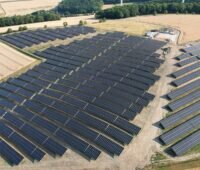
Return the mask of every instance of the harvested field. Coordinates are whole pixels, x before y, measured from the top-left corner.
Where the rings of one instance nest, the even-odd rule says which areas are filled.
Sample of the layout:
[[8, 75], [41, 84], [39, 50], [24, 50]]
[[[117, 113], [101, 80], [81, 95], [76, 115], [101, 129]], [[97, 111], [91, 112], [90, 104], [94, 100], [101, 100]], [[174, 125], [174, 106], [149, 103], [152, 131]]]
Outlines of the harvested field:
[[5, 12], [4, 9], [3, 10], [1, 3], [0, 5], [0, 17], [1, 17], [5, 16]]
[[35, 59], [28, 57], [25, 55], [13, 49], [2, 43], [0, 43], [0, 80], [1, 80], [8, 77], [13, 74], [14, 74], [19, 71], [23, 71], [22, 70], [30, 65], [34, 64], [36, 61]]
[[153, 29], [158, 29], [162, 27], [157, 25], [151, 24], [149, 24], [136, 22], [131, 19], [122, 19], [118, 20], [109, 20], [103, 23], [99, 23], [91, 24], [89, 25], [95, 28], [100, 30], [113, 31], [120, 31], [125, 32], [132, 35], [144, 35], [146, 31]]
[[199, 32], [200, 24], [200, 15], [182, 15], [170, 14], [172, 15], [167, 15], [149, 16], [141, 16], [133, 18], [127, 19], [127, 22], [133, 21], [145, 23], [157, 24], [161, 26], [168, 26], [173, 27], [181, 31], [181, 35], [179, 39], [179, 44], [195, 41], [199, 40], [200, 38], [200, 30]]
[[2, 7], [5, 11], [5, 15], [7, 16], [18, 15], [22, 15], [34, 12], [34, 11], [43, 10], [47, 10], [55, 7], [61, 0], [41, 0], [43, 1], [37, 0], [17, 0], [19, 1], [13, 0], [0, 0], [0, 3]]

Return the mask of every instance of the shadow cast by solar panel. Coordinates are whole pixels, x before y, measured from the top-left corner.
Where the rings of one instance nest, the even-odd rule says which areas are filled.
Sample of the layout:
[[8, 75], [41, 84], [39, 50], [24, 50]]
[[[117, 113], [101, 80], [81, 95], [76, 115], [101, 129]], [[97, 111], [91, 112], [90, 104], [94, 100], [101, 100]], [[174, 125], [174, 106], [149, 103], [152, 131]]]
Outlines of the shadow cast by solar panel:
[[179, 64], [179, 62], [174, 64], [173, 65], [179, 68], [181, 67]]
[[165, 149], [164, 152], [171, 157], [176, 157], [176, 154], [172, 151], [171, 147], [169, 147]]
[[177, 57], [177, 56], [173, 58], [174, 60], [179, 61], [180, 61]]
[[159, 137], [159, 136], [153, 139], [153, 140], [159, 144], [163, 146], [165, 145]]
[[169, 112], [173, 111], [169, 108], [168, 104], [164, 106], [162, 106], [162, 109], [164, 109], [168, 111]]
[[164, 96], [163, 94], [160, 98], [168, 100], [170, 100], [170, 99], [166, 93]]
[[157, 122], [156, 122], [153, 124], [152, 125], [160, 129], [165, 129], [161, 126], [160, 121], [159, 121]]
[[169, 83], [168, 84], [174, 87], [178, 87], [173, 81]]
[[174, 79], [177, 78], [173, 76], [173, 73], [171, 73], [167, 75], [168, 78], [172, 78]]
[[6, 163], [12, 167], [18, 166], [17, 165], [8, 160], [5, 156], [1, 154], [0, 158], [2, 158]]

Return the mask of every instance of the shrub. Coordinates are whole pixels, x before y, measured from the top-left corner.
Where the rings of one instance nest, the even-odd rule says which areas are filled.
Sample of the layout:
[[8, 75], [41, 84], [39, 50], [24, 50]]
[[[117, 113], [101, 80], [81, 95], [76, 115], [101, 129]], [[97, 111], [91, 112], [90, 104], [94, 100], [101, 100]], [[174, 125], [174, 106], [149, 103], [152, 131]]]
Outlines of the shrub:
[[14, 31], [10, 28], [8, 28], [6, 32], [7, 33], [12, 33]]
[[68, 26], [68, 23], [67, 22], [63, 22], [63, 26], [66, 27]]
[[79, 22], [79, 26], [83, 26], [84, 24], [84, 23], [81, 19]]

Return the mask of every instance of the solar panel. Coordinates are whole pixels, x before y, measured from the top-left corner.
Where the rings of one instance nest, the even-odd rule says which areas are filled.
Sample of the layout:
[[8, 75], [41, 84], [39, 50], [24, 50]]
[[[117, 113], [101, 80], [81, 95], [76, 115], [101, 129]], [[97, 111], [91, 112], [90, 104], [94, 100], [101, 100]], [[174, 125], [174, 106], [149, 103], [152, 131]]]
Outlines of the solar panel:
[[176, 140], [182, 136], [186, 135], [193, 130], [199, 127], [200, 123], [200, 115], [197, 116], [185, 122], [169, 131], [161, 135], [160, 138], [163, 142], [167, 145], [171, 143]]
[[194, 101], [198, 101], [200, 98], [200, 91], [195, 91], [177, 100], [172, 102], [167, 105], [168, 108], [173, 111], [179, 108], [184, 107], [184, 105], [186, 105]]
[[195, 71], [187, 75], [176, 80], [172, 81], [172, 84], [176, 86], [179, 86], [185, 83], [187, 83], [187, 82], [199, 77], [200, 75], [200, 70], [196, 70], [198, 71]]
[[184, 53], [176, 57], [176, 59], [181, 60], [186, 59], [192, 56], [188, 53]]
[[167, 94], [167, 97], [171, 100], [175, 99], [185, 94], [186, 93], [187, 93], [198, 88], [199, 86], [200, 88], [200, 79], [199, 79], [195, 81], [194, 81], [191, 83], [187, 84], [184, 86], [174, 90], [174, 91], [171, 92]]
[[17, 165], [23, 160], [23, 156], [20, 154], [14, 149], [10, 146], [4, 141], [1, 138], [0, 140], [0, 152], [1, 158], [5, 159], [8, 162], [12, 165]]
[[14, 131], [8, 126], [5, 124], [1, 122], [0, 123], [0, 132], [1, 136], [5, 137], [6, 139], [18, 148], [23, 151], [23, 153], [27, 155], [30, 159], [34, 161], [35, 160], [40, 161], [43, 157], [46, 154], [39, 149], [33, 144], [31, 143], [26, 139]]
[[181, 156], [182, 155], [190, 149], [199, 144], [200, 144], [200, 130], [197, 131], [191, 135], [185, 138], [184, 139], [173, 146], [172, 145], [171, 149], [177, 156]]
[[196, 69], [200, 68], [200, 62], [196, 62], [198, 63], [195, 63], [189, 66], [177, 71], [173, 73], [172, 74], [173, 77], [177, 78], [187, 73]]
[[[103, 35], [98, 35], [88, 39], [76, 41], [67, 45], [62, 45], [55, 47], [51, 47], [35, 54], [46, 59], [43, 63], [23, 74], [17, 78], [13, 78], [3, 85], [0, 85], [0, 94], [3, 98], [0, 101], [0, 106], [6, 109], [12, 109], [9, 114], [4, 115], [4, 120], [21, 134], [23, 134], [30, 142], [38, 145], [47, 153], [53, 155], [62, 155], [68, 146], [90, 160], [91, 159], [97, 159], [102, 150], [113, 156], [120, 155], [123, 149], [123, 145], [130, 143], [134, 135], [137, 135], [141, 129], [128, 121], [136, 116], [154, 97], [145, 91], [160, 78], [152, 73], [164, 62], [156, 57], [159, 55], [151, 55], [159, 48], [165, 44], [154, 40], [150, 40], [139, 37], [129, 37], [121, 33], [110, 33]], [[17, 34], [14, 38], [10, 38], [12, 42], [18, 39], [29, 45], [56, 39], [57, 38], [65, 38], [87, 33], [94, 30], [89, 28], [81, 27], [75, 27], [71, 28], [64, 28], [29, 31]], [[98, 146], [98, 149], [92, 145]], [[147, 47], [144, 50], [143, 46]], [[128, 48], [125, 51], [124, 47]]]
[[182, 61], [178, 63], [176, 64], [181, 67], [187, 65], [196, 61], [198, 61], [198, 58], [197, 57], [193, 57]]
[[197, 103], [192, 104], [189, 106], [180, 110], [181, 111], [176, 112], [168, 117], [165, 118], [160, 121], [161, 126], [165, 128], [167, 128], [177, 123], [183, 119], [185, 119], [189, 116], [195, 113], [200, 113], [200, 102], [195, 102]]

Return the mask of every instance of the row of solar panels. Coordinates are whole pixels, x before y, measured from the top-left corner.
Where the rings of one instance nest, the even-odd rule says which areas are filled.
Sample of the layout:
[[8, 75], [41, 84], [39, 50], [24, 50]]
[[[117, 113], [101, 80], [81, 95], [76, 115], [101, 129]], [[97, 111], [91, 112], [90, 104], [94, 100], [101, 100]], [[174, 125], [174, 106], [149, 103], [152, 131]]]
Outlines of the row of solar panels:
[[171, 151], [178, 156], [182, 155], [192, 148], [200, 144], [200, 62], [198, 57], [194, 57], [191, 52], [193, 50], [197, 51], [200, 47], [193, 47], [185, 49], [189, 53], [185, 53], [177, 57], [177, 59], [182, 61], [176, 64], [184, 68], [182, 68], [172, 74], [173, 77], [178, 78], [175, 80], [171, 83], [179, 87], [166, 95], [172, 101], [166, 106], [172, 111], [170, 115], [160, 121], [159, 122], [160, 126], [165, 129], [165, 132], [159, 136], [160, 141], [165, 145], [170, 146], [165, 151]]
[[71, 26], [73, 27], [68, 27], [53, 29], [40, 29], [32, 31], [33, 30], [18, 33], [14, 33], [3, 36], [0, 37], [0, 39], [5, 41], [20, 48], [30, 47], [31, 46], [37, 44], [44, 43], [49, 41], [53, 41], [57, 39], [61, 39], [62, 40], [83, 34], [92, 33], [96, 31], [94, 29], [90, 27], [76, 26]]
[[[1, 115], [0, 122], [2, 127], [0, 131], [1, 138], [9, 144], [14, 145], [16, 150], [20, 152], [31, 160], [41, 160], [45, 153], [53, 156], [62, 155], [68, 147], [79, 153], [88, 159], [96, 159], [103, 150], [112, 156], [119, 155], [123, 150], [123, 146], [131, 142], [133, 135], [137, 135], [141, 131], [139, 127], [127, 121], [134, 118], [154, 97], [146, 91], [160, 78], [152, 73], [163, 63], [154, 52], [166, 43], [138, 37], [130, 37], [118, 32], [98, 35], [92, 38], [74, 42], [68, 45], [63, 45], [56, 47], [52, 47], [36, 54], [46, 59], [45, 62], [23, 74], [17, 78], [10, 79], [6, 82], [0, 84], [0, 101]], [[9, 160], [12, 164], [18, 164], [20, 160], [18, 156], [14, 161], [11, 157]], [[3, 153], [5, 158], [9, 157], [11, 153]], [[141, 52], [137, 51], [141, 48]]]

